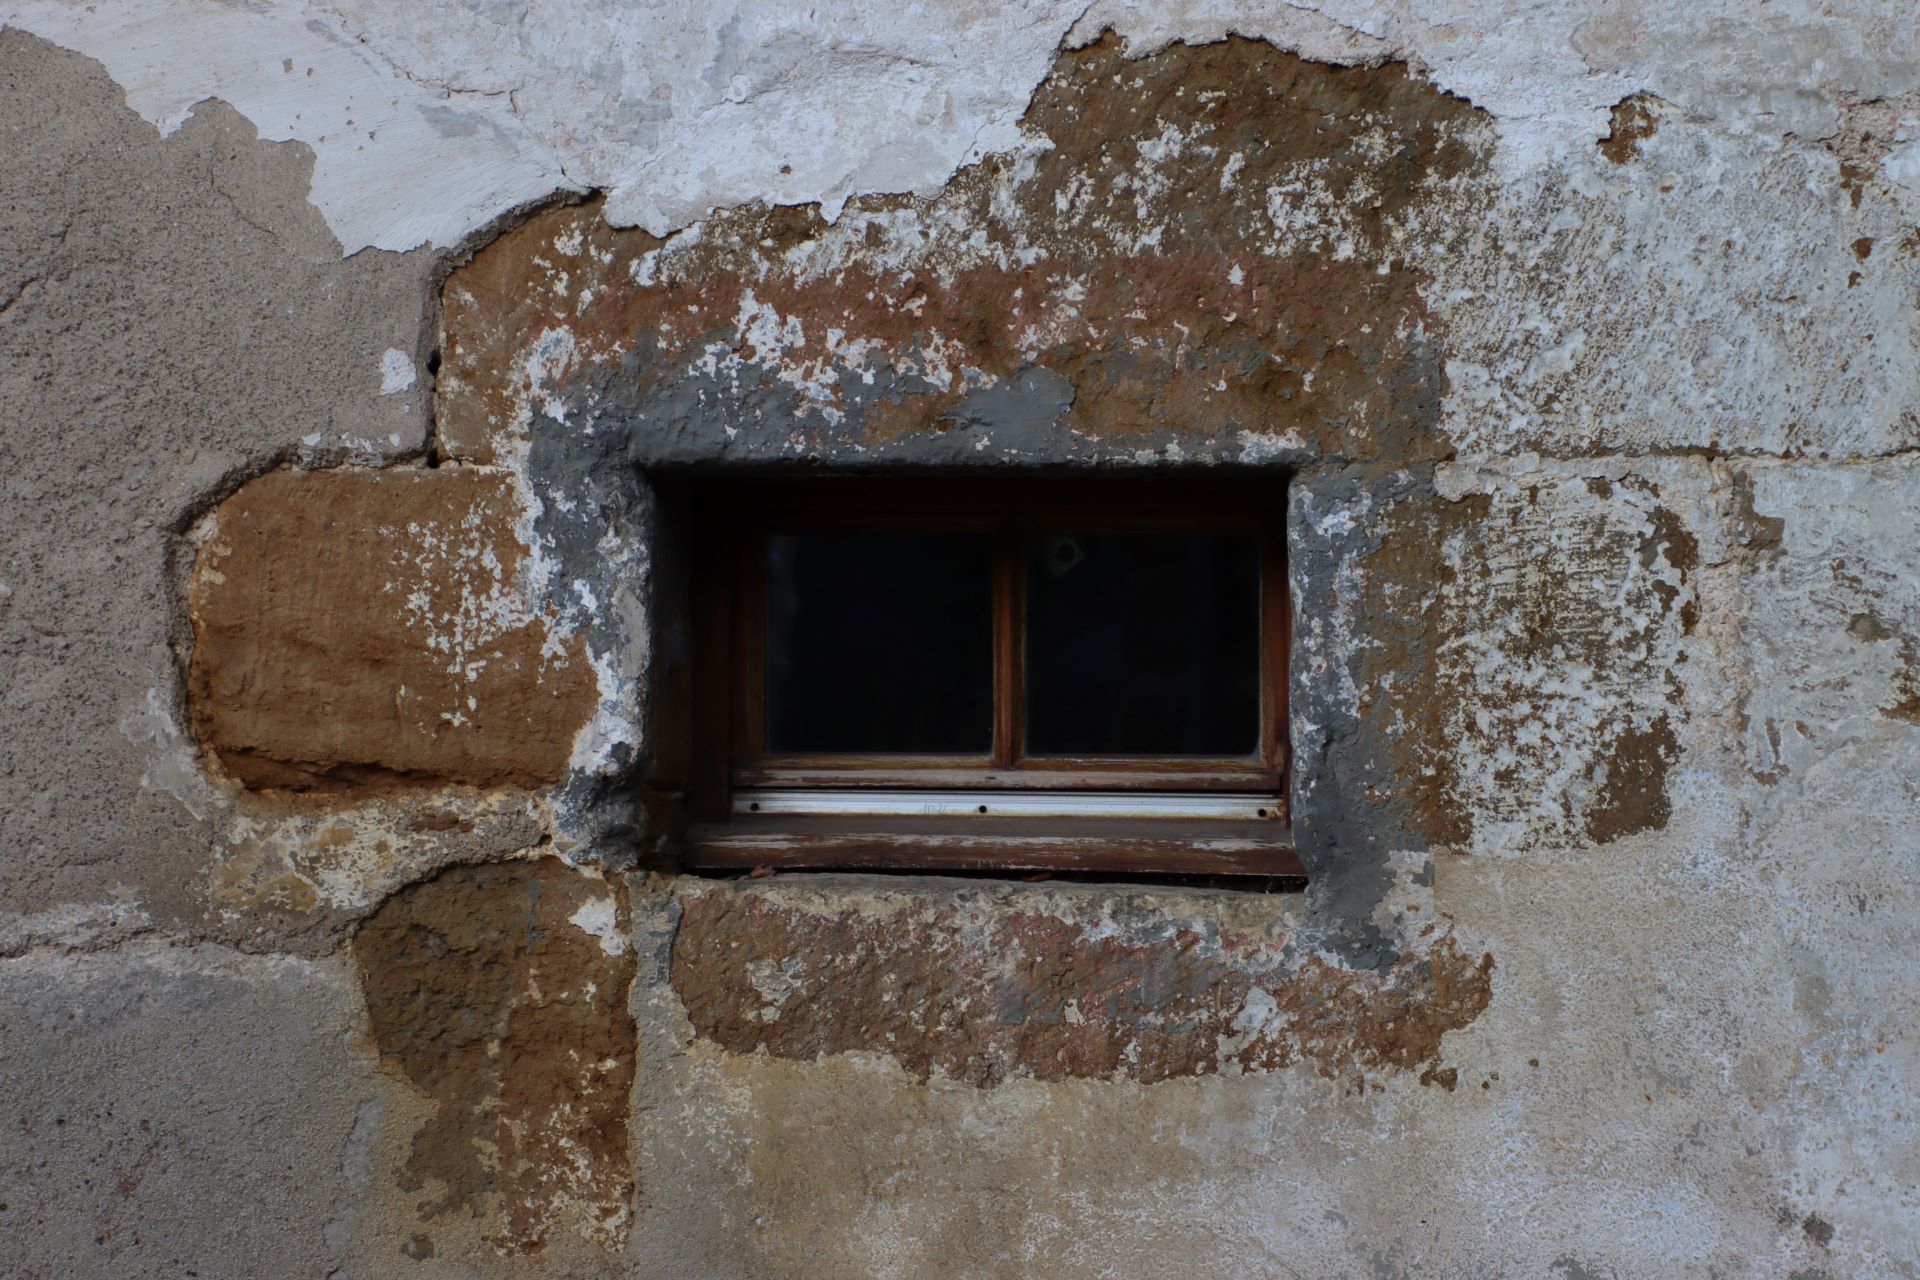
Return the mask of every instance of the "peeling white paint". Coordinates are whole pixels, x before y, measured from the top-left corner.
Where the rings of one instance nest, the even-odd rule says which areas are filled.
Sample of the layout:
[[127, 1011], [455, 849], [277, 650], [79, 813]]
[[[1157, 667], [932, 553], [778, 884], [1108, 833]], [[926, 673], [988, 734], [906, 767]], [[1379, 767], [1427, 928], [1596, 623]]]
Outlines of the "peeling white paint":
[[204, 819], [223, 802], [199, 768], [199, 751], [174, 719], [170, 705], [158, 689], [149, 688], [142, 700], [123, 715], [119, 727], [124, 738], [148, 752], [141, 778], [141, 788], [163, 792], [175, 798], [197, 820]]
[[1504, 0], [1463, 9], [1451, 0], [1324, 0], [1276, 5], [1244, 0], [1027, 0], [1002, 4], [955, 0], [900, 7], [867, 0], [812, 10], [758, 0], [725, 0], [693, 10], [601, 0], [533, 0], [507, 11], [444, 0], [397, 8], [364, 0], [315, 0], [243, 9], [214, 0], [18, 0], [0, 9], [6, 21], [103, 61], [143, 117], [170, 131], [209, 96], [231, 102], [269, 138], [302, 141], [316, 154], [312, 197], [346, 250], [454, 244], [504, 211], [557, 190], [607, 189], [609, 218], [661, 234], [743, 201], [820, 202], [831, 219], [853, 194], [906, 191], [929, 195], [971, 157], [1012, 148], [1026, 100], [1062, 43], [1084, 43], [1111, 26], [1138, 52], [1239, 32], [1333, 63], [1405, 57], [1501, 121], [1503, 167], [1512, 174], [1589, 145], [1608, 131], [1607, 108], [1635, 92], [1650, 92], [1725, 131], [1773, 139], [1833, 134], [1846, 104], [1904, 93], [1920, 83], [1920, 51], [1909, 5], [1888, 0], [1834, 7], [1797, 0], [1755, 8], [1735, 0], [1680, 6], [1637, 0], [1597, 10], [1574, 0]]
[[569, 919], [574, 926], [598, 939], [601, 950], [608, 955], [621, 955], [629, 949], [629, 941], [619, 927], [617, 905], [611, 897], [591, 899], [583, 903]]
[[[382, 381], [381, 395], [390, 395], [405, 391], [413, 387], [417, 380], [414, 362], [408, 354], [396, 348], [388, 348], [383, 354], [380, 364]], [[391, 442], [397, 446], [401, 438], [396, 434], [390, 437]]]
[[[500, 102], [421, 83], [383, 55], [379, 36], [347, 27], [318, 4], [236, 6], [205, 0], [154, 4], [150, 0], [40, 1], [5, 5], [5, 22], [100, 60], [127, 92], [129, 106], [168, 134], [179, 128], [199, 102], [218, 97], [242, 112], [267, 140], [304, 142], [315, 154], [311, 199], [347, 253], [370, 247], [393, 250], [456, 244], [473, 229], [517, 206], [569, 185], [560, 159]], [[390, 20], [412, 26], [420, 15], [395, 10]]]

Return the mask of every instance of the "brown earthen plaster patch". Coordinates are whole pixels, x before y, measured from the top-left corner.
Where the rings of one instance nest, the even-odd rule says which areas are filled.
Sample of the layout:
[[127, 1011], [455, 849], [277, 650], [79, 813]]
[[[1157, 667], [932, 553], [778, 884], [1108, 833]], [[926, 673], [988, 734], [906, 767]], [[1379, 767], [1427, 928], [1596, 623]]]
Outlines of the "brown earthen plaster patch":
[[1898, 651], [1900, 664], [1893, 677], [1893, 700], [1881, 708], [1882, 715], [1920, 725], [1920, 642], [1902, 633]]
[[1234, 1070], [1265, 1072], [1304, 1062], [1324, 1076], [1354, 1079], [1408, 1071], [1438, 1079], [1442, 1037], [1476, 1019], [1490, 1001], [1493, 958], [1467, 955], [1449, 935], [1415, 941], [1386, 972], [1349, 970], [1291, 955], [1285, 938], [1238, 936], [1175, 926], [1116, 932], [1038, 909], [980, 913], [949, 900], [900, 900], [887, 909], [786, 901], [777, 886], [714, 886], [684, 895], [669, 977], [697, 1034], [732, 1052], [802, 1060], [848, 1052], [884, 1053], [923, 1081], [935, 1074], [987, 1088], [1013, 1076], [1044, 1080], [1124, 1078], [1146, 1083]]
[[1062, 55], [1023, 120], [1029, 144], [965, 168], [937, 198], [856, 198], [830, 226], [815, 209], [745, 207], [668, 240], [607, 228], [594, 205], [552, 211], [501, 237], [448, 279], [437, 418], [448, 451], [482, 461], [500, 458], [534, 409], [559, 410], [570, 380], [592, 367], [616, 373], [624, 405], [664, 433], [677, 406], [728, 403], [729, 430], [768, 429], [786, 445], [875, 447], [994, 420], [981, 398], [1043, 384], [1046, 393], [1004, 419], [1085, 439], [1232, 441], [1245, 432], [1325, 452], [1419, 458], [1448, 452], [1434, 427], [1445, 382], [1437, 325], [1398, 239], [1418, 212], [1472, 189], [1491, 137], [1480, 112], [1412, 75], [1403, 63], [1345, 69], [1309, 62], [1252, 39], [1179, 46], [1130, 62], [1113, 38]]
[[1472, 495], [1456, 503], [1406, 504], [1395, 509], [1377, 551], [1368, 559], [1363, 584], [1370, 601], [1363, 615], [1374, 620], [1359, 655], [1359, 717], [1387, 719], [1393, 726], [1397, 782], [1415, 828], [1430, 842], [1456, 846], [1466, 843], [1472, 833], [1471, 812], [1461, 803], [1453, 754], [1458, 748], [1450, 722], [1448, 701], [1439, 692], [1447, 680], [1438, 669], [1441, 643], [1453, 622], [1448, 605], [1459, 595], [1459, 574], [1445, 554], [1449, 539], [1482, 526], [1491, 508], [1487, 495]]
[[[493, 1242], [508, 1252], [540, 1251], [562, 1229], [615, 1249], [626, 1239], [634, 1190], [626, 1127], [637, 1036], [626, 998], [636, 970], [615, 890], [554, 860], [455, 869], [398, 893], [361, 927], [353, 942], [380, 1060], [432, 1099], [437, 1110], [414, 1137], [400, 1189], [418, 1193], [422, 1221], [457, 1213], [490, 1218]], [[603, 927], [590, 932], [575, 917]]]
[[1671, 804], [1664, 786], [1666, 771], [1678, 759], [1678, 746], [1668, 718], [1661, 715], [1644, 728], [1627, 727], [1617, 732], [1603, 761], [1603, 779], [1597, 795], [1586, 816], [1586, 831], [1595, 843], [1603, 844], [1629, 834], [1664, 828], [1671, 815]]
[[1643, 142], [1654, 135], [1658, 130], [1657, 99], [1648, 94], [1636, 94], [1620, 101], [1612, 108], [1610, 133], [1598, 143], [1602, 155], [1613, 164], [1625, 164], [1641, 155]]
[[248, 787], [302, 790], [373, 789], [428, 783], [541, 786], [562, 777], [576, 733], [593, 714], [598, 690], [582, 638], [554, 636], [544, 615], [528, 607], [516, 500], [504, 477], [445, 467], [434, 471], [276, 471], [250, 482], [220, 506], [194, 565], [188, 598], [195, 640], [187, 679], [194, 731], [227, 771]]

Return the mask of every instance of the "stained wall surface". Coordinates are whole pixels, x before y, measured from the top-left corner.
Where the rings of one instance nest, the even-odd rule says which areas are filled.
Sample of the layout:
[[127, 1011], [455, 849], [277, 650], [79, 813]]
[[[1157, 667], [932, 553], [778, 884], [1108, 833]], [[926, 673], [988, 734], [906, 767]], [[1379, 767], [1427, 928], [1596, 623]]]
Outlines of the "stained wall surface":
[[[0, 967], [0, 1276], [763, 1277], [1909, 1277], [1920, 1273], [1920, 843], [1920, 24], [1898, 4], [1436, 6], [1104, 4], [629, 11], [617, 5], [35, 4], [0, 8]], [[679, 873], [654, 771], [677, 628], [654, 469], [679, 465], [1236, 474], [1269, 480], [1289, 527], [1294, 835], [1311, 877], [1306, 891], [818, 874], [723, 880]]]

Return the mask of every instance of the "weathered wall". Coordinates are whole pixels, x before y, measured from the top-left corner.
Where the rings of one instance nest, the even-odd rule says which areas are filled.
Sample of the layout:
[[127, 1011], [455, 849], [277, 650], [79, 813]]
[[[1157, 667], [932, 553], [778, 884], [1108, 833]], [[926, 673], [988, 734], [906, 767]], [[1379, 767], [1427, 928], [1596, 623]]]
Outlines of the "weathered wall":
[[[0, 794], [0, 1275], [413, 1276], [1912, 1276], [1920, 1272], [1920, 994], [1912, 976], [1920, 827], [1920, 31], [1905, 5], [1434, 7], [946, 4], [929, 16], [720, 4], [697, 18], [614, 7], [292, 5], [258, 11], [182, 2], [0, 7], [0, 444], [4, 465]], [[1294, 594], [1294, 830], [1313, 879], [1305, 894], [796, 874], [727, 883], [668, 874], [640, 804], [657, 633], [648, 465], [1238, 468], [1286, 484]]]

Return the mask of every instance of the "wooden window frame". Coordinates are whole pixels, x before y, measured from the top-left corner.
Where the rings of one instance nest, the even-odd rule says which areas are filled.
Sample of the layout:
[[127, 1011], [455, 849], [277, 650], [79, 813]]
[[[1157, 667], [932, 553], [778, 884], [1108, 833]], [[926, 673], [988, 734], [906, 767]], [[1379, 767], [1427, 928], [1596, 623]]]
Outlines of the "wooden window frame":
[[[1288, 833], [1287, 678], [1290, 629], [1282, 482], [1241, 478], [1188, 480], [1163, 475], [1090, 478], [839, 476], [702, 482], [691, 505], [692, 729], [687, 789], [690, 824], [682, 860], [694, 868], [837, 867], [942, 870], [1053, 870], [1218, 875], [1300, 876]], [[1065, 530], [1081, 533], [1199, 532], [1249, 534], [1260, 539], [1260, 702], [1257, 749], [1246, 757], [1025, 756], [1023, 751], [1025, 563], [1030, 534]], [[994, 534], [993, 749], [983, 756], [832, 755], [770, 754], [764, 749], [765, 539], [781, 533], [889, 532], [984, 532]], [[1061, 795], [1072, 816], [1000, 817], [984, 802], [976, 816], [902, 817], [758, 815], [735, 803], [736, 792], [814, 791]], [[1250, 797], [1258, 817], [1182, 817], [1178, 796]], [[1114, 812], [1100, 812], [1102, 795], [1127, 798]], [[1166, 813], [1140, 797], [1168, 796]]]

